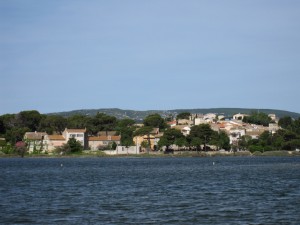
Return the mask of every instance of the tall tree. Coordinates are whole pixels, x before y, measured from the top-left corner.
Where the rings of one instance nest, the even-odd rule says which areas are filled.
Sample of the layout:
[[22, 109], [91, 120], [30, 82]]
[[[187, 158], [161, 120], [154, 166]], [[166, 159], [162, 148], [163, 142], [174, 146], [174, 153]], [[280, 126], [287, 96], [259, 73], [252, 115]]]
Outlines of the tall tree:
[[184, 138], [184, 136], [179, 130], [173, 129], [166, 129], [163, 135], [160, 139], [158, 143], [159, 147], [166, 146], [166, 150], [168, 151], [170, 146], [176, 143], [181, 145]]
[[195, 140], [193, 142], [193, 138], [194, 140], [195, 138], [197, 143], [201, 142], [200, 143], [204, 145], [204, 150], [206, 150], [206, 146], [211, 140], [213, 136], [214, 132], [211, 128], [209, 124], [201, 124], [192, 127], [189, 135], [188, 138], [192, 144]]
[[144, 120], [144, 125], [147, 126], [155, 128], [163, 129], [167, 128], [167, 125], [164, 119], [158, 114], [150, 114], [152, 115], [148, 115]]
[[134, 136], [142, 136], [147, 135], [148, 146], [151, 146], [150, 139], [150, 135], [153, 129], [153, 127], [149, 126], [145, 126], [140, 128], [134, 132]]
[[290, 116], [286, 116], [281, 118], [280, 118], [278, 122], [278, 125], [285, 129], [292, 129], [293, 124], [293, 120]]
[[78, 114], [74, 114], [76, 115], [73, 115], [67, 118], [68, 123], [67, 124], [68, 128], [79, 129], [84, 128], [88, 126], [89, 121], [91, 118], [85, 115]]
[[102, 113], [98, 113], [92, 118], [91, 119], [89, 125], [90, 125], [89, 127], [93, 135], [97, 134], [97, 132], [102, 131], [112, 131], [116, 129], [117, 121], [116, 117], [112, 116]]
[[45, 131], [49, 134], [52, 134], [53, 132], [61, 134], [67, 126], [68, 124], [68, 120], [62, 116], [58, 115], [51, 115], [47, 116], [44, 116], [41, 121], [40, 124], [39, 130], [41, 131]]
[[230, 140], [228, 136], [224, 131], [218, 132], [214, 131], [211, 139], [210, 143], [217, 146], [219, 150], [220, 149], [230, 150], [231, 146], [230, 145]]
[[37, 131], [39, 127], [40, 122], [42, 118], [42, 116], [38, 111], [34, 110], [29, 110], [31, 111], [22, 111], [18, 114], [17, 115], [17, 119], [20, 124], [20, 127], [27, 127], [32, 131]]
[[125, 146], [132, 146], [133, 144], [133, 133], [135, 129], [133, 125], [135, 124], [135, 121], [127, 118], [125, 119], [120, 120], [117, 122], [117, 126], [116, 129], [119, 135], [121, 135], [121, 144]]

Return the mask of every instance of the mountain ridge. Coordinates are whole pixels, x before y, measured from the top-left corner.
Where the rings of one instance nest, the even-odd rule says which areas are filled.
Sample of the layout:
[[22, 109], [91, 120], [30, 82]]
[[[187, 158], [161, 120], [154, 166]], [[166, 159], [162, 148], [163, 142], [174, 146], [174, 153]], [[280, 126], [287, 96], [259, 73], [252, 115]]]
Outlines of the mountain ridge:
[[66, 117], [68, 117], [76, 114], [80, 114], [89, 116], [93, 116], [99, 113], [104, 113], [109, 115], [114, 116], [119, 119], [129, 118], [138, 121], [142, 120], [147, 116], [151, 114], [158, 113], [163, 117], [167, 117], [171, 115], [174, 116], [182, 112], [189, 112], [193, 114], [195, 113], [200, 114], [215, 113], [219, 115], [223, 115], [226, 117], [232, 117], [233, 114], [242, 113], [249, 114], [254, 111], [262, 112], [268, 114], [274, 114], [280, 118], [286, 116], [290, 116], [295, 119], [300, 117], [300, 113], [293, 112], [284, 110], [273, 109], [243, 108], [205, 108], [183, 109], [159, 110], [135, 110], [115, 108], [101, 108], [97, 109], [83, 109], [75, 110], [60, 112], [48, 113], [48, 115], [60, 115]]

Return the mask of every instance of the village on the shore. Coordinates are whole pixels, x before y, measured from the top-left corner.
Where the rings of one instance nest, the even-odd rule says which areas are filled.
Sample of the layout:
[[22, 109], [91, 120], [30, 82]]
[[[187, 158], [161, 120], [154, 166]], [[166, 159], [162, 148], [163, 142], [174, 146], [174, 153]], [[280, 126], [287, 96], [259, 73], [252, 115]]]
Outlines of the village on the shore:
[[[42, 131], [26, 131], [21, 139], [15, 144], [25, 148], [27, 153], [51, 154], [64, 153], [64, 147], [71, 141], [77, 143], [81, 149], [90, 152], [102, 152], [108, 155], [135, 154], [151, 153], [158, 152], [170, 153], [186, 151], [204, 151], [235, 152], [239, 151], [250, 150], [245, 143], [251, 140], [254, 144], [258, 142], [262, 136], [269, 136], [266, 138], [276, 141], [276, 133], [281, 130], [286, 130], [286, 127], [282, 128], [279, 124], [283, 124], [287, 121], [282, 121], [273, 114], [265, 115], [268, 119], [268, 124], [254, 123], [248, 122], [244, 119], [253, 116], [239, 113], [232, 116], [232, 118], [227, 118], [223, 115], [219, 115], [214, 113], [202, 114], [182, 113], [175, 118], [163, 119], [160, 115], [156, 114], [147, 116], [150, 122], [152, 118], [152, 124], [147, 124], [146, 120], [142, 123], [136, 123], [129, 119], [125, 120], [125, 127], [130, 127], [131, 131], [129, 136], [127, 130], [118, 128], [114, 131], [112, 127], [91, 133], [86, 127], [66, 128], [60, 132], [52, 132], [50, 133]], [[289, 146], [290, 150], [295, 150], [299, 151], [299, 141], [298, 137], [291, 140], [295, 146]], [[270, 147], [266, 144], [263, 150], [270, 150]], [[293, 124], [292, 118], [285, 118], [285, 120], [289, 119]], [[5, 138], [1, 137], [0, 141], [4, 142]], [[261, 151], [258, 146], [255, 150]], [[24, 143], [20, 145], [20, 141]], [[282, 144], [278, 149], [282, 148]]]
[[[148, 115], [142, 123], [137, 123], [130, 119], [124, 119], [117, 122], [124, 125], [109, 126], [108, 123], [116, 123], [116, 118], [105, 114], [97, 114], [96, 118], [102, 118], [101, 122], [95, 120], [98, 124], [99, 132], [97, 126], [93, 128], [93, 132], [89, 129], [85, 127], [80, 127], [81, 121], [83, 117], [78, 116], [80, 122], [76, 124], [75, 128], [69, 127], [62, 129], [62, 124], [58, 124], [61, 131], [26, 131], [19, 139], [15, 139], [15, 149], [19, 148], [30, 154], [63, 154], [74, 151], [97, 152], [101, 152], [107, 155], [137, 154], [162, 152], [165, 153], [173, 153], [187, 151], [205, 151], [225, 152], [283, 150], [294, 150], [299, 151], [300, 143], [299, 134], [299, 119], [295, 120], [290, 117], [281, 118], [277, 118], [275, 114], [254, 113], [254, 115], [250, 115], [239, 113], [234, 115], [230, 118], [215, 113], [201, 114], [193, 114], [185, 112], [171, 118], [163, 118], [158, 114]], [[264, 122], [257, 120], [259, 122], [247, 119], [255, 116], [267, 118]], [[4, 152], [5, 147], [2, 143], [0, 147], [0, 151]], [[37, 114], [36, 110], [24, 113], [30, 115], [30, 113]], [[7, 144], [5, 138], [0, 137], [0, 141]], [[30, 116], [25, 120], [30, 120]], [[107, 121], [102, 119], [106, 117]]]

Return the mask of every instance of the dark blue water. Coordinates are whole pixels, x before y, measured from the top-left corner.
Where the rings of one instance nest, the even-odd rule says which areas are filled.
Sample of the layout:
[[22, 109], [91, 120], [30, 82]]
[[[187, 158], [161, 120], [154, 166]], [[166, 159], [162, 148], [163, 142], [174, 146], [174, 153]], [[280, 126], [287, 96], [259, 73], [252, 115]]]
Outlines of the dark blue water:
[[0, 158], [0, 224], [7, 224], [300, 224], [300, 158], [268, 157], [225, 157], [223, 158], [58, 158], [54, 159], [34, 158]]

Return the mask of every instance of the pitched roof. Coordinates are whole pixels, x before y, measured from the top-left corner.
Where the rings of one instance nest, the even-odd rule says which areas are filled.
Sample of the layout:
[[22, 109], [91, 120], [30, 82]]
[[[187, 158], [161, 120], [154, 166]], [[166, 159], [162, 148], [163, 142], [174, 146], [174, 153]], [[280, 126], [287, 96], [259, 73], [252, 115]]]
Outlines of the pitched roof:
[[42, 140], [43, 136], [47, 135], [47, 133], [45, 132], [26, 132], [24, 136], [26, 139], [31, 140]]
[[65, 138], [61, 135], [49, 135], [47, 136], [49, 140], [65, 140]]
[[88, 137], [88, 141], [120, 141], [121, 137], [122, 136], [91, 136], [93, 137]]

